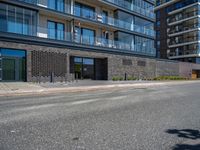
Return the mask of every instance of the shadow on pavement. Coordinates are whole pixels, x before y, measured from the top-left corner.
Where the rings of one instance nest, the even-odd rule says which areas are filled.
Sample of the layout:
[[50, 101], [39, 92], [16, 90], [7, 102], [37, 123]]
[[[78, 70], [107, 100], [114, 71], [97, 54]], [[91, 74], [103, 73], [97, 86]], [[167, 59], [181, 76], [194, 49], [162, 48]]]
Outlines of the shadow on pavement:
[[[199, 130], [187, 129], [183, 129], [179, 130], [175, 129], [170, 129], [165, 132], [171, 134], [176, 134], [178, 137], [192, 140], [199, 140], [200, 142], [199, 138], [200, 140], [200, 132]], [[187, 143], [181, 144], [177, 144], [171, 149], [174, 150], [200, 150], [200, 143], [193, 142], [196, 144], [190, 144], [192, 143], [188, 144]]]
[[185, 144], [177, 144], [174, 148], [173, 146], [173, 150], [200, 150], [200, 144], [193, 145]]

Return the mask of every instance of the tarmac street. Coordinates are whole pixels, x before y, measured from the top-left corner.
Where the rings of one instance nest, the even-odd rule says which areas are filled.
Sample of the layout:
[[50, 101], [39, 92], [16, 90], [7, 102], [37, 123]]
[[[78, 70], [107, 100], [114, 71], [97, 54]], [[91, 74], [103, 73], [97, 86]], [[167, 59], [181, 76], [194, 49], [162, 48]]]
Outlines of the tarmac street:
[[168, 84], [145, 87], [128, 87], [118, 88], [116, 87], [104, 90], [98, 90], [81, 92], [45, 94], [41, 95], [8, 96], [0, 97], [0, 150], [200, 150], [200, 82], [186, 82], [181, 84]]

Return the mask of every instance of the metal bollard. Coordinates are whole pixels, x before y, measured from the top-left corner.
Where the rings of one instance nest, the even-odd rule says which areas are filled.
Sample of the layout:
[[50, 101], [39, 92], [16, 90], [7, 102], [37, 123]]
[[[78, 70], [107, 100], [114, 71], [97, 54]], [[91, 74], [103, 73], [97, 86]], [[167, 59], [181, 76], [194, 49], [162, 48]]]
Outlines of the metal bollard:
[[124, 79], [126, 82], [127, 78], [127, 73], [125, 73]]
[[52, 84], [54, 81], [54, 74], [55, 73], [51, 72], [50, 81]]

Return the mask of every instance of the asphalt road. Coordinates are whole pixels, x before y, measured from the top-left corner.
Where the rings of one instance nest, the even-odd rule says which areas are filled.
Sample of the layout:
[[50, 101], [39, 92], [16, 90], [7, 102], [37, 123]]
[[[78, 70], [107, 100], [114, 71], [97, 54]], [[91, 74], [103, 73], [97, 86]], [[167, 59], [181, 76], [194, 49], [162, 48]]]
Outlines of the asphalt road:
[[0, 150], [169, 150], [200, 150], [200, 82], [177, 85], [169, 85], [135, 89], [136, 88], [113, 89], [105, 91], [98, 91], [40, 96], [0, 97]]

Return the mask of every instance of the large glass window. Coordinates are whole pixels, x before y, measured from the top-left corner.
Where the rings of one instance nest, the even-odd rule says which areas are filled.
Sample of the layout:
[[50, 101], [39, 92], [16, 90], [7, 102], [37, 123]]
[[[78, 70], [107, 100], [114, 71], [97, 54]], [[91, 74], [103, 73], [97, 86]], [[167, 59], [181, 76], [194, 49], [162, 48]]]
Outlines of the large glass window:
[[116, 44], [120, 49], [130, 50], [134, 50], [134, 36], [131, 34], [129, 34], [121, 32], [115, 32], [114, 36], [116, 41], [117, 41]]
[[17, 7], [11, 6], [13, 5], [8, 5], [8, 8], [7, 13], [8, 11], [7, 15], [8, 13], [7, 19], [8, 17], [7, 24], [7, 29], [8, 27], [7, 31], [9, 32], [16, 33], [16, 28], [15, 23], [16, 25], [15, 16], [16, 16], [15, 9]]
[[60, 23], [57, 23], [57, 39], [60, 40], [64, 40], [64, 24]]
[[0, 31], [6, 31], [7, 29], [7, 12], [6, 5], [2, 3], [0, 3]]
[[75, 77], [78, 79], [94, 79], [94, 59], [92, 58], [86, 58], [78, 57], [74, 57], [74, 69]]
[[51, 21], [48, 21], [48, 38], [55, 39], [56, 37], [56, 23]]
[[16, 33], [23, 33], [23, 9], [19, 7], [17, 8], [16, 9], [16, 23], [15, 27], [16, 29]]
[[154, 28], [154, 23], [143, 19], [138, 17], [134, 17], [134, 22], [137, 26], [146, 28], [147, 29], [153, 30]]
[[153, 54], [155, 54], [154, 41], [154, 40], [149, 39], [138, 36], [135, 36], [135, 50], [140, 53]]
[[20, 81], [25, 81], [26, 75], [26, 52], [22, 50], [4, 49], [3, 47], [0, 51], [1, 59], [0, 57], [1, 63], [0, 70], [0, 80], [9, 81], [15, 81], [13, 80]]
[[93, 45], [95, 41], [95, 31], [90, 29], [83, 28], [77, 27], [75, 27], [75, 42], [86, 44]]
[[64, 6], [65, 2], [64, 0], [48, 0], [48, 8], [63, 12], [64, 12], [65, 6], [64, 8], [65, 4]]
[[34, 35], [36, 34], [37, 26], [37, 11], [35, 11], [28, 9], [23, 8], [12, 5], [1, 3], [0, 4], [0, 31], [7, 32], [23, 34], [28, 35]]
[[79, 3], [76, 2], [75, 5], [74, 12], [75, 10], [74, 14], [77, 16], [79, 16], [91, 19], [95, 19], [95, 9], [92, 7]]
[[144, 10], [148, 11], [149, 12], [153, 12], [154, 6], [154, 5], [144, 0], [133, 0], [134, 5], [138, 6], [138, 7], [143, 9]]
[[95, 37], [94, 33], [95, 35], [94, 31], [95, 30], [93, 30], [82, 28], [82, 41], [84, 44], [88, 44], [93, 45], [94, 43], [94, 35]]
[[56, 22], [50, 21], [48, 21], [48, 38], [52, 39], [63, 40], [64, 40], [64, 25], [65, 24]]
[[56, 9], [56, 0], [48, 0], [48, 8], [55, 9]]
[[108, 21], [108, 12], [107, 11], [103, 11], [102, 14], [102, 21], [103, 23], [107, 23]]

